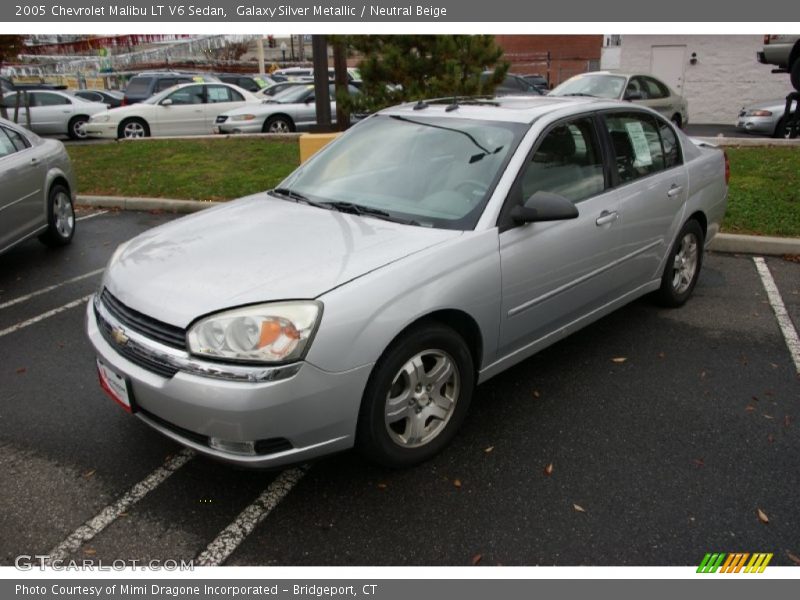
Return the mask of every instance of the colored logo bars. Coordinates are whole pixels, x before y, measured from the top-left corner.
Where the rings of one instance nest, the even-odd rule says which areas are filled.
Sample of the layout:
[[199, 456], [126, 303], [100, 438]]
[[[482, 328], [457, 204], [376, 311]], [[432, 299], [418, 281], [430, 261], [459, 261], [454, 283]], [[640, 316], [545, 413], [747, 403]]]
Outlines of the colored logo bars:
[[722, 573], [763, 573], [773, 556], [773, 553], [706, 553], [702, 561], [697, 569], [697, 573], [714, 573], [718, 571]]

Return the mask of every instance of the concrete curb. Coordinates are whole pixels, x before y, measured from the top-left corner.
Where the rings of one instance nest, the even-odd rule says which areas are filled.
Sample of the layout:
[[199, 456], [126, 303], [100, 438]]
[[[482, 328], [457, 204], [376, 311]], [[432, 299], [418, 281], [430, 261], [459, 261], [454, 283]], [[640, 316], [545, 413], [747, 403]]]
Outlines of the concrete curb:
[[[100, 208], [147, 211], [152, 210], [160, 210], [178, 213], [191, 213], [223, 204], [224, 202], [151, 198], [133, 198], [109, 196], [93, 196], [79, 195], [77, 199], [78, 205]], [[767, 255], [776, 256], [787, 255], [800, 255], [800, 238], [783, 238], [764, 236], [757, 236], [720, 233], [712, 241], [709, 249], [716, 252]]]
[[695, 139], [720, 147], [800, 147], [800, 138], [794, 139], [747, 137], [728, 137], [722, 136], [712, 137], [690, 136]]

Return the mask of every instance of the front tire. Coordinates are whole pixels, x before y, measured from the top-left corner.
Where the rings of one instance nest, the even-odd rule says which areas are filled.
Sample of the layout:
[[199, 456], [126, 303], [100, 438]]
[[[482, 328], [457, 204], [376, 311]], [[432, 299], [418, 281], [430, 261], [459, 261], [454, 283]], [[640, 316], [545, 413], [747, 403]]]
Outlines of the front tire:
[[366, 458], [381, 465], [396, 468], [410, 467], [429, 459], [442, 450], [452, 439], [465, 418], [475, 385], [475, 374], [472, 356], [464, 340], [452, 328], [433, 322], [409, 331], [391, 345], [376, 364], [365, 390], [358, 421], [356, 445]]
[[792, 85], [796, 91], [800, 92], [800, 57], [795, 59], [794, 63], [791, 68], [790, 76]]
[[137, 118], [129, 118], [121, 122], [118, 128], [118, 138], [129, 139], [135, 139], [149, 137], [150, 135], [150, 130], [148, 125], [144, 120]]
[[288, 117], [280, 116], [272, 116], [266, 120], [263, 129], [263, 133], [274, 133], [278, 134], [295, 132], [295, 128], [293, 122]]
[[704, 236], [702, 229], [698, 222], [690, 219], [683, 227], [672, 246], [662, 277], [661, 287], [656, 293], [659, 303], [668, 307], [680, 307], [689, 299], [698, 280], [703, 258]]
[[73, 117], [69, 122], [68, 127], [68, 136], [73, 140], [82, 140], [87, 138], [88, 136], [84, 129], [89, 120], [88, 116], [81, 115]]
[[67, 187], [61, 184], [56, 184], [51, 188], [48, 198], [47, 212], [48, 222], [48, 229], [38, 238], [46, 245], [54, 247], [67, 245], [71, 242], [75, 231], [75, 218], [71, 195]]
[[671, 121], [678, 129], [682, 129], [683, 123], [682, 118], [680, 114], [676, 113], [671, 117]]

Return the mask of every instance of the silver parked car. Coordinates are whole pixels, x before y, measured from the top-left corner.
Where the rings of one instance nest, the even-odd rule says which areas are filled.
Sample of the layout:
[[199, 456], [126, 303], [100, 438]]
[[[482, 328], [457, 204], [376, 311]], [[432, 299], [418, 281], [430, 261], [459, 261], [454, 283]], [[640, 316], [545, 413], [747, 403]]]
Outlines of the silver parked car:
[[624, 100], [656, 110], [680, 128], [689, 123], [688, 104], [685, 98], [675, 92], [660, 80], [648, 74], [626, 73], [607, 71], [597, 71], [577, 75], [565, 81], [551, 91], [549, 95], [560, 96], [592, 96], [602, 98]]
[[502, 99], [417, 102], [385, 110], [363, 120], [307, 161], [276, 188], [152, 229], [118, 248], [109, 262], [99, 291], [87, 306], [87, 333], [96, 351], [102, 386], [118, 403], [161, 433], [206, 455], [241, 465], [278, 466], [357, 446], [374, 461], [405, 467], [429, 458], [449, 443], [465, 417], [475, 386], [638, 297], [653, 292], [669, 307], [686, 303], [697, 282], [706, 246], [719, 229], [727, 201], [727, 162], [721, 150], [693, 142], [656, 112], [629, 104], [585, 98], [511, 97]]
[[[10, 119], [14, 120], [14, 115], [17, 115], [16, 122], [23, 125], [27, 124], [27, 118], [24, 98], [27, 93], [30, 114], [30, 129], [39, 135], [67, 135], [74, 140], [87, 138], [85, 127], [91, 116], [106, 111], [107, 107], [105, 103], [90, 101], [66, 92], [51, 90], [32, 90], [24, 93], [20, 92], [14, 92], [3, 95], [3, 103]], [[17, 110], [18, 101], [20, 106]]]
[[61, 141], [41, 138], [35, 134], [4, 119], [0, 119], [0, 209], [0, 252], [4, 252], [13, 246], [38, 234], [42, 242], [55, 246], [68, 244], [72, 239], [75, 229], [73, 202], [75, 197], [75, 179], [69, 158]]
[[[316, 125], [316, 110], [314, 84], [310, 84], [292, 86], [259, 104], [250, 104], [223, 112], [216, 117], [214, 132], [223, 134], [240, 133], [285, 133], [308, 130]], [[331, 122], [336, 123], [335, 85], [330, 83], [329, 90], [331, 101]], [[359, 89], [349, 84], [348, 89], [351, 95], [359, 94]]]
[[767, 135], [777, 138], [789, 138], [790, 130], [785, 117], [786, 98], [774, 100], [762, 102], [743, 107], [737, 116], [736, 128], [742, 131]]

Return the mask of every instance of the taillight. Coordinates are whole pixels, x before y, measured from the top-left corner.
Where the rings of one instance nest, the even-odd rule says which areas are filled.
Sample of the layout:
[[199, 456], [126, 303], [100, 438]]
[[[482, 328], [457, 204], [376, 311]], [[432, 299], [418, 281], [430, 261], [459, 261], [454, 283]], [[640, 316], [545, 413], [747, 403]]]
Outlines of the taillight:
[[723, 151], [724, 156], [725, 170], [725, 182], [727, 186], [729, 184], [730, 176], [730, 164], [727, 152]]
[[121, 102], [120, 106], [127, 106], [128, 104], [127, 97], [123, 97], [122, 101]]
[[765, 34], [763, 39], [763, 43], [764, 45], [768, 45], [770, 42], [770, 36], [769, 34]]

